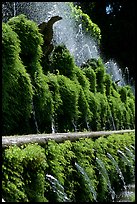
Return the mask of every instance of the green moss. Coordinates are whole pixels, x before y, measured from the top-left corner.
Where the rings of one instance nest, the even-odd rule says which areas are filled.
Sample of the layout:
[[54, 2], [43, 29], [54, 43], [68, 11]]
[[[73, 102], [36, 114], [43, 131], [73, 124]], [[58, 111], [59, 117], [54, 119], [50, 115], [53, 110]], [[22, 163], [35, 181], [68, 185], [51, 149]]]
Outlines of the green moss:
[[[46, 131], [47, 132], [51, 132], [51, 123], [53, 112], [52, 96], [49, 90], [48, 84], [47, 83], [47, 79], [43, 72], [42, 68], [40, 63], [42, 55], [42, 49], [41, 47], [43, 43], [43, 39], [41, 34], [39, 32], [38, 27], [36, 23], [32, 21], [27, 19], [25, 15], [22, 14], [11, 19], [7, 22], [18, 35], [21, 43], [21, 51], [20, 56], [24, 65], [25, 65], [26, 71], [30, 74], [31, 80], [33, 86], [34, 92], [33, 100], [33, 104], [35, 112], [35, 116], [38, 124], [39, 131], [42, 132]], [[32, 126], [32, 132], [37, 130], [35, 130], [34, 131]]]
[[121, 87], [121, 89], [119, 91], [121, 99], [122, 102], [126, 103], [127, 99], [127, 91], [125, 87]]
[[96, 75], [94, 71], [91, 67], [87, 67], [89, 68], [84, 68], [83, 70], [90, 83], [90, 91], [94, 93], [96, 93]]
[[51, 62], [52, 72], [56, 72], [56, 70], [58, 71], [60, 75], [63, 75], [71, 79], [73, 78], [74, 74], [74, 69], [75, 65], [74, 61], [74, 57], [72, 56], [71, 55], [69, 51], [66, 47], [65, 45], [59, 45], [57, 46], [56, 46], [54, 50], [52, 55]]
[[73, 81], [66, 77], [62, 75], [58, 75], [57, 78], [57, 79], [59, 86], [59, 90], [61, 97], [62, 102], [63, 102], [60, 109], [58, 113], [58, 124], [59, 132], [70, 131], [74, 130], [74, 124], [77, 120], [78, 116], [78, 93], [76, 84]]
[[2, 56], [2, 110], [3, 118], [2, 123], [3, 121], [2, 128], [3, 126], [2, 134], [4, 135], [21, 134], [25, 134], [29, 132], [30, 132], [29, 121], [32, 109], [32, 102], [33, 92], [32, 87], [31, 80], [19, 56], [21, 50], [20, 49], [20, 40], [18, 39], [18, 35], [12, 30], [10, 26], [4, 23], [2, 25], [2, 51], [3, 49]]
[[112, 80], [109, 74], [105, 74], [104, 81], [105, 87], [106, 89], [105, 94], [106, 92], [106, 96], [110, 96], [111, 94], [112, 84]]

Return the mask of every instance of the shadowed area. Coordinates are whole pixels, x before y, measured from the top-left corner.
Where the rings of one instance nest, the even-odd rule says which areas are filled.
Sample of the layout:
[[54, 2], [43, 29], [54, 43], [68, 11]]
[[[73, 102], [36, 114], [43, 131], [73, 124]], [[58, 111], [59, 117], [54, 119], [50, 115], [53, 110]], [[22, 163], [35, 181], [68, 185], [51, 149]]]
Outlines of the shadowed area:
[[43, 34], [44, 43], [43, 46], [43, 52], [44, 56], [47, 56], [52, 52], [53, 48], [54, 48], [52, 42], [51, 44], [53, 37], [53, 24], [58, 21], [62, 19], [62, 17], [58, 16], [54, 16], [47, 22], [43, 22], [38, 26], [41, 34]]

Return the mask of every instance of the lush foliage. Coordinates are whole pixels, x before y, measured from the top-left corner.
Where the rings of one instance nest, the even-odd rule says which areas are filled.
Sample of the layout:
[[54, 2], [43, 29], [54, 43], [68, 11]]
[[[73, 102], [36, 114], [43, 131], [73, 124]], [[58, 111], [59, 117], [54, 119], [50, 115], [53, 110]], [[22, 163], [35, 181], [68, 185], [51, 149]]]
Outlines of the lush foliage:
[[11, 135], [16, 133], [19, 134], [24, 134], [28, 132], [29, 130], [29, 125], [28, 125], [32, 110], [32, 103], [33, 91], [31, 81], [28, 73], [27, 73], [25, 68], [21, 61], [20, 57], [19, 57], [21, 49], [20, 48], [20, 40], [19, 40], [17, 35], [11, 28], [8, 24], [3, 23], [2, 26], [2, 111], [3, 115], [2, 122], [2, 134], [4, 135], [9, 134]]
[[74, 16], [75, 19], [77, 23], [76, 27], [77, 26], [82, 23], [83, 31], [87, 33], [89, 35], [95, 38], [98, 42], [99, 44], [101, 37], [101, 33], [100, 29], [97, 24], [93, 23], [89, 16], [90, 15], [88, 15], [82, 11], [80, 7], [75, 5], [74, 7], [74, 4], [69, 2], [70, 8], [71, 6], [72, 16]]
[[[126, 184], [130, 183], [134, 177], [135, 159], [134, 145], [135, 143], [135, 133], [126, 133], [124, 134], [112, 135], [105, 137], [100, 137], [97, 139], [86, 138], [71, 142], [67, 140], [63, 143], [57, 143], [51, 139], [47, 144], [37, 145], [39, 144], [30, 144], [18, 147], [17, 146], [13, 146], [3, 149], [2, 156], [2, 195], [5, 200], [9, 202], [64, 202], [68, 201], [75, 202], [92, 202], [97, 201], [99, 202], [112, 201], [112, 195], [110, 189], [113, 189], [117, 193], [122, 189], [124, 184], [117, 168], [116, 164], [117, 164], [122, 174]], [[108, 152], [113, 159], [108, 156]], [[122, 154], [119, 154], [121, 150]]]
[[[21, 54], [20, 54], [22, 61], [25, 66], [26, 70], [30, 75], [33, 87], [34, 87], [33, 108], [35, 112], [35, 116], [40, 130], [38, 131], [42, 132], [45, 130], [45, 131], [50, 132], [51, 130], [51, 121], [53, 109], [52, 106], [52, 99], [47, 82], [46, 77], [43, 73], [43, 71], [40, 62], [42, 54], [42, 50], [41, 46], [43, 43], [43, 39], [41, 35], [38, 30], [38, 27], [36, 23], [27, 19], [24, 15], [19, 15], [18, 17], [12, 18], [7, 22], [18, 35], [21, 42], [20, 47], [21, 45]], [[34, 127], [32, 131], [36, 131], [35, 125]]]
[[56, 46], [50, 56], [50, 60], [46, 63], [46, 67], [42, 67], [42, 50], [43, 40], [42, 36], [39, 32], [38, 27], [36, 23], [27, 19], [24, 15], [20, 15], [12, 18], [5, 24], [3, 22], [2, 48], [3, 46], [2, 61], [3, 85], [2, 98], [3, 110], [2, 108], [3, 118], [3, 134], [7, 135], [14, 134], [22, 134], [50, 132], [64, 132], [73, 131], [96, 130], [102, 130], [134, 128], [135, 114], [135, 98], [131, 90], [130, 86], [126, 86], [122, 87], [118, 86], [106, 72], [106, 68], [101, 58], [97, 59], [91, 58], [80, 67], [76, 66], [74, 58], [64, 44]]
[[5, 199], [10, 202], [27, 202], [29, 201], [42, 202], [46, 201], [43, 194], [44, 194], [45, 181], [44, 170], [47, 166], [45, 152], [41, 147], [36, 144], [31, 144], [20, 148], [16, 146], [6, 149], [3, 153], [3, 162], [2, 166], [3, 174], [3, 180], [2, 184], [4, 189], [3, 196], [7, 198]]

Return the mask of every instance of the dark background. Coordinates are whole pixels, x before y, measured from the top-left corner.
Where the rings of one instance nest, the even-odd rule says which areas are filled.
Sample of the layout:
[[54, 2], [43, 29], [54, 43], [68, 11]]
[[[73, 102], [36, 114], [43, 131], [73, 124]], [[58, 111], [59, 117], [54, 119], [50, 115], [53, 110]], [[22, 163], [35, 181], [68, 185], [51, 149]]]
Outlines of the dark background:
[[124, 73], [125, 72], [125, 68], [127, 67], [129, 71], [129, 77], [132, 83], [134, 83], [135, 77], [135, 71], [136, 67], [135, 62], [135, 26], [136, 20], [135, 11], [136, 5], [134, 0], [101, 0], [95, 1], [90, 0], [92, 1], [86, 1], [76, 2], [74, 3], [80, 6], [81, 6], [82, 11], [90, 16], [91, 20], [98, 25], [101, 30], [102, 39], [101, 42], [101, 51], [106, 59], [111, 59], [109, 58], [116, 60], [123, 72]]

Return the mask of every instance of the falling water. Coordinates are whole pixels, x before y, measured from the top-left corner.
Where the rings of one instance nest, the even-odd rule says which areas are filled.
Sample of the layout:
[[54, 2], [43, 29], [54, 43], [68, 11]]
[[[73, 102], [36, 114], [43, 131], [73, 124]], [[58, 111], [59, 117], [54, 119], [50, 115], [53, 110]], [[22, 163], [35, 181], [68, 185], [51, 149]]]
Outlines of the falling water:
[[125, 163], [129, 166], [133, 168], [133, 166], [130, 161], [126, 156], [121, 150], [119, 150], [117, 151]]
[[38, 125], [35, 114], [35, 110], [33, 102], [32, 103], [32, 110], [34, 122], [36, 129], [37, 134], [40, 133], [39, 128], [38, 130]]
[[54, 192], [57, 194], [59, 200], [57, 201], [60, 202], [71, 202], [71, 200], [69, 199], [64, 191], [64, 188], [57, 179], [52, 176], [53, 175], [46, 174], [47, 179], [49, 180], [52, 185], [53, 191]]
[[118, 164], [114, 158], [110, 153], [107, 153], [107, 155], [110, 159], [115, 167], [118, 174], [123, 183], [123, 187], [126, 191], [127, 190], [126, 186], [123, 175], [118, 165]]
[[116, 202], [135, 202], [135, 183], [131, 184], [127, 186], [127, 190], [125, 190], [121, 192], [117, 195]]
[[118, 152], [122, 159], [126, 164], [127, 165], [131, 168], [132, 172], [132, 174], [133, 176], [135, 172], [134, 171], [134, 166], [124, 153], [122, 151], [118, 150], [117, 152]]
[[[67, 2], [14, 2], [14, 15], [18, 15], [22, 13], [26, 15], [28, 19], [32, 20], [39, 24], [43, 22], [43, 21], [47, 21], [53, 16], [54, 16], [58, 15], [62, 17], [61, 21], [57, 22], [53, 25], [54, 33], [53, 41], [54, 45], [63, 44], [67, 45], [66, 46], [74, 57], [75, 61], [78, 66], [81, 66], [82, 63], [93, 57], [94, 58], [99, 58], [99, 52], [97, 42], [92, 38], [84, 33], [84, 30], [82, 26], [82, 21], [78, 24], [77, 22], [71, 14], [72, 14], [71, 9]], [[5, 11], [3, 8], [3, 12]], [[5, 18], [4, 19], [6, 22]]]
[[118, 82], [119, 80], [118, 85], [123, 86], [125, 85], [125, 82], [122, 75], [122, 72], [117, 63], [113, 60], [109, 60], [109, 61], [105, 63], [107, 70], [107, 71], [111, 76], [113, 81], [117, 82], [117, 80]]
[[112, 201], [114, 201], [115, 195], [116, 195], [114, 191], [111, 187], [111, 185], [108, 174], [103, 162], [97, 157], [96, 156], [96, 161], [99, 167], [99, 170], [101, 174], [104, 179], [104, 180], [106, 183], [109, 189], [110, 194], [111, 194]]
[[76, 121], [75, 123], [74, 119], [72, 119], [72, 123], [74, 128], [74, 132], [77, 132], [78, 129], [77, 128]]
[[125, 147], [127, 153], [130, 158], [134, 161], [135, 161], [135, 156], [131, 151], [129, 148]]
[[52, 133], [54, 134], [56, 131], [55, 125], [54, 116], [53, 116], [51, 120], [51, 125]]
[[16, 15], [16, 2], [13, 2], [13, 6], [14, 14], [14, 18]]
[[78, 170], [83, 176], [85, 180], [88, 185], [90, 191], [93, 195], [94, 200], [97, 202], [97, 194], [94, 188], [94, 185], [92, 184], [92, 180], [90, 180], [87, 174], [83, 168], [77, 163], [75, 161], [75, 165]]
[[135, 150], [135, 147], [132, 145], [129, 146], [134, 150]]

